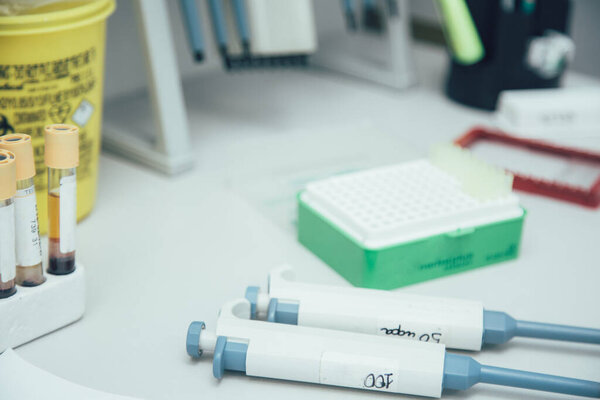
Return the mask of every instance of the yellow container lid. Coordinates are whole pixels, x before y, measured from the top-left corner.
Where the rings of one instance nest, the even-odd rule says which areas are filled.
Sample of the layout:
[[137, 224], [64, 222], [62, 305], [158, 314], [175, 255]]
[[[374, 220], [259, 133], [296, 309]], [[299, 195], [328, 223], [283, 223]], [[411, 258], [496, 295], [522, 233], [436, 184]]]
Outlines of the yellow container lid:
[[91, 1], [81, 1], [57, 3], [35, 8], [27, 13], [15, 16], [0, 16], [0, 36], [24, 35], [46, 33], [76, 28], [81, 26], [90, 24], [107, 18], [113, 11], [115, 7], [115, 0], [95, 0]]
[[8, 150], [14, 154], [16, 158], [16, 178], [18, 181], [34, 177], [36, 173], [33, 149], [30, 136], [25, 134], [17, 133], [3, 136], [0, 137], [0, 149]]
[[8, 150], [0, 149], [0, 200], [5, 200], [13, 197], [16, 192], [16, 168], [15, 155]]

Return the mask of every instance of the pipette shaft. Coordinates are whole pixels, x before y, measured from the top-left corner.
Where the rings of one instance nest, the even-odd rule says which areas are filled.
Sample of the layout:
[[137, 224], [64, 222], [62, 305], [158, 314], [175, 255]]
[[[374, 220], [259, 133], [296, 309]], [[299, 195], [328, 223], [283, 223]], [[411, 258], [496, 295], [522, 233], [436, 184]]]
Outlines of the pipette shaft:
[[483, 343], [494, 344], [499, 344], [504, 343], [514, 337], [524, 337], [595, 344], [600, 344], [600, 329], [596, 329], [581, 327], [516, 320], [509, 315], [503, 312], [492, 311], [484, 310], [484, 328]]
[[220, 53], [223, 57], [227, 56], [228, 39], [224, 14], [222, 5], [221, 0], [209, 0], [209, 8], [211, 17], [213, 24], [213, 29], [219, 48]]
[[478, 383], [484, 383], [559, 393], [595, 398], [600, 397], [600, 383], [596, 382], [511, 369], [482, 365], [472, 358], [464, 355], [446, 354], [444, 369], [444, 389], [465, 390]]
[[243, 47], [244, 54], [248, 54], [250, 51], [250, 36], [249, 29], [247, 21], [247, 14], [245, 6], [244, 0], [233, 0], [233, 6], [235, 14], [235, 19], [238, 31], [239, 36]]
[[196, 0], [180, 0], [181, 9], [186, 26], [189, 42], [194, 54], [196, 61], [202, 61], [204, 58], [204, 41], [201, 22], [198, 9], [196, 4]]

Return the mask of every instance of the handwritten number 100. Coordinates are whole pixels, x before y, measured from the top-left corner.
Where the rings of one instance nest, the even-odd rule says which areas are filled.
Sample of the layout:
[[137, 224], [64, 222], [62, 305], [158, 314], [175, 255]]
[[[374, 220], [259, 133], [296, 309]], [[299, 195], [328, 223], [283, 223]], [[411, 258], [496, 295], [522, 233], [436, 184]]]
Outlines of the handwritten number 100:
[[367, 388], [384, 389], [388, 389], [393, 381], [391, 378], [394, 375], [391, 373], [376, 375], [371, 372], [364, 380], [364, 386]]

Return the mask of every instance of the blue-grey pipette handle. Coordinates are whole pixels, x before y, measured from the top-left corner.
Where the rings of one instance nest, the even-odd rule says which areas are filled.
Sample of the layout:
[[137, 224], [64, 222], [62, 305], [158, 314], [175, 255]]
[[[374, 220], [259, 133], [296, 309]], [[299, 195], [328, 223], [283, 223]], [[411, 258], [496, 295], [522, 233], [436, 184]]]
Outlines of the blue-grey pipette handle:
[[353, 30], [353, 31], [357, 29], [356, 14], [354, 0], [342, 0], [343, 4], [344, 13], [345, 13], [347, 27], [349, 30]]
[[225, 20], [221, 0], [209, 0], [209, 7], [215, 36], [216, 36], [219, 48], [222, 53], [227, 51], [227, 47], [228, 41]]
[[201, 24], [198, 9], [196, 5], [196, 0], [180, 0], [180, 4], [186, 27], [188, 39], [193, 52], [194, 56], [197, 61], [202, 61], [204, 58], [204, 42]]
[[542, 323], [516, 320], [509, 315], [503, 312], [492, 311], [484, 310], [484, 325], [483, 344], [499, 344], [504, 343], [516, 336], [575, 342], [596, 344], [600, 344], [600, 329], [596, 329], [563, 325]]
[[243, 48], [245, 53], [249, 52], [250, 40], [250, 36], [247, 19], [247, 14], [244, 0], [232, 0], [237, 28]]
[[566, 394], [595, 398], [600, 398], [600, 382], [589, 381], [537, 373], [516, 370], [482, 365], [469, 356], [460, 355], [447, 353], [445, 357], [443, 387], [444, 389], [465, 390], [477, 383], [484, 383]]
[[365, 9], [370, 8], [368, 9], [372, 9], [376, 8], [376, 5], [375, 0], [363, 0], [363, 6]]

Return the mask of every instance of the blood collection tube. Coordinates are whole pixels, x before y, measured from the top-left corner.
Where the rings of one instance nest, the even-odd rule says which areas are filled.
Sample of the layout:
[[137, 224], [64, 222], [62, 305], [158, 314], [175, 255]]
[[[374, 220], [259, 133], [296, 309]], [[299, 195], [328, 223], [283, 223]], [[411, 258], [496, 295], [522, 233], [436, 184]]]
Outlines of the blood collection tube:
[[45, 127], [45, 163], [48, 168], [48, 230], [49, 234], [48, 249], [48, 272], [57, 275], [63, 275], [71, 273], [75, 270], [75, 239], [76, 217], [76, 168], [79, 163], [79, 131], [77, 127], [72, 125], [56, 124]]
[[16, 267], [15, 244], [15, 222], [14, 199], [16, 192], [16, 166], [14, 154], [8, 151], [0, 149], [0, 299], [9, 297], [16, 293], [15, 283]]
[[11, 151], [15, 155], [16, 165], [17, 192], [14, 200], [15, 204], [16, 264], [16, 284], [23, 286], [37, 286], [45, 281], [42, 265], [42, 253], [39, 232], [36, 196], [34, 183], [35, 167], [31, 137], [25, 134], [11, 134], [0, 137], [0, 149]]

